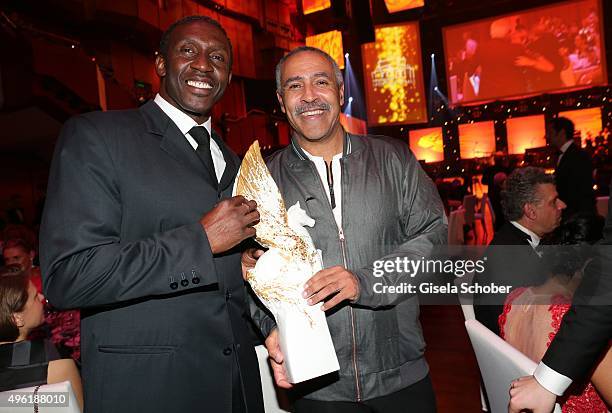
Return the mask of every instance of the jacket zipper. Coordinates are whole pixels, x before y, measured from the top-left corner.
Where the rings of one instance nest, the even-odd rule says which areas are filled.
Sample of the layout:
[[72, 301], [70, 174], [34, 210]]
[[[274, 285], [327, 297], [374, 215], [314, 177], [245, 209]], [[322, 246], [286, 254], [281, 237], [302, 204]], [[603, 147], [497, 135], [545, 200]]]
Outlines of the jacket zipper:
[[[355, 326], [354, 313], [353, 308], [349, 305], [349, 312], [350, 316], [351, 328], [353, 346], [352, 356], [353, 366], [355, 373], [355, 381], [356, 385], [357, 401], [361, 401], [361, 393], [359, 381], [359, 372], [357, 364], [357, 352], [356, 339]], [[344, 267], [347, 268], [347, 262], [345, 248], [345, 239], [343, 230], [340, 226], [339, 231], [339, 237], [342, 255]]]
[[[359, 380], [359, 371], [357, 363], [357, 349], [354, 312], [353, 308], [349, 305], [349, 311], [351, 327], [352, 347], [352, 359], [355, 376], [356, 392], [356, 401], [361, 402], [361, 390]], [[348, 269], [345, 246], [345, 236], [342, 227], [336, 223], [332, 208], [330, 203], [326, 204], [330, 206], [330, 210], [338, 231], [339, 240], [344, 267]], [[312, 161], [308, 160], [310, 168], [315, 174], [315, 176], [319, 178], [318, 181], [324, 194], [326, 192], [321, 178], [317, 170]], [[342, 173], [343, 165], [343, 159], [339, 159], [341, 171]], [[342, 209], [344, 202], [341, 206]]]

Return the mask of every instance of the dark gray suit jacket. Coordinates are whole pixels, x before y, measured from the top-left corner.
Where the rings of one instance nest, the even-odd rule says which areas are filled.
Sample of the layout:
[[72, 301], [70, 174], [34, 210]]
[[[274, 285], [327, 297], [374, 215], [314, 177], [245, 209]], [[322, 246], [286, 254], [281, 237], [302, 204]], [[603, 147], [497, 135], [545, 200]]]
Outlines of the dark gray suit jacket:
[[176, 126], [153, 101], [136, 110], [85, 114], [69, 120], [64, 126], [54, 155], [41, 231], [41, 260], [45, 293], [53, 305], [63, 308], [82, 308], [82, 356], [86, 411], [91, 412], [231, 412], [232, 372], [235, 356], [239, 362], [243, 390], [249, 412], [263, 412], [258, 366], [246, 325], [245, 289], [241, 274], [239, 254], [234, 252], [213, 256], [206, 235], [198, 221], [203, 214], [212, 209], [219, 199], [231, 196], [231, 186], [239, 165], [239, 159], [223, 144], [222, 149], [227, 165], [218, 194], [199, 158]]

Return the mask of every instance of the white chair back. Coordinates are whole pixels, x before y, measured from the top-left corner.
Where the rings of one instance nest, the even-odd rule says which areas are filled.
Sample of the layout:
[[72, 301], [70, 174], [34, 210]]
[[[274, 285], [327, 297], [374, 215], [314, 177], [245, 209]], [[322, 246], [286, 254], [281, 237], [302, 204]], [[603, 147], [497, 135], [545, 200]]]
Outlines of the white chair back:
[[[36, 392], [40, 397], [40, 401], [38, 408], [38, 413], [82, 413], [71, 385], [69, 381], [64, 382], [20, 389], [12, 390], [0, 393], [0, 413], [23, 412], [34, 412], [35, 410], [31, 404], [19, 408], [8, 401], [12, 393], [14, 402], [17, 397], [29, 396], [34, 396], [36, 388], [39, 388]], [[44, 403], [45, 399], [51, 403]], [[51, 398], [49, 394], [54, 394]], [[64, 403], [63, 398], [67, 398]]]
[[[467, 320], [465, 323], [478, 363], [485, 386], [492, 413], [506, 413], [508, 409], [510, 384], [515, 379], [532, 374], [536, 368], [536, 363], [498, 336], [492, 332], [476, 320]], [[562, 413], [558, 403], [553, 412]]]

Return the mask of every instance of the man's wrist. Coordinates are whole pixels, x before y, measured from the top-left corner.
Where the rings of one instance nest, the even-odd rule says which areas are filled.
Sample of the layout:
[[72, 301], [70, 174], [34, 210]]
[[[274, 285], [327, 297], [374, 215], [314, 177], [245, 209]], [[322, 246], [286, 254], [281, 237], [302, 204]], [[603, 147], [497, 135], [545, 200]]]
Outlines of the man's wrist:
[[350, 272], [356, 284], [356, 294], [350, 301], [350, 303], [354, 304], [355, 303], [358, 301], [361, 295], [361, 287], [359, 279], [353, 272]]
[[571, 385], [572, 381], [571, 379], [559, 373], [547, 366], [541, 361], [534, 372], [533, 376], [540, 385], [549, 392], [558, 396], [562, 396], [566, 389]]

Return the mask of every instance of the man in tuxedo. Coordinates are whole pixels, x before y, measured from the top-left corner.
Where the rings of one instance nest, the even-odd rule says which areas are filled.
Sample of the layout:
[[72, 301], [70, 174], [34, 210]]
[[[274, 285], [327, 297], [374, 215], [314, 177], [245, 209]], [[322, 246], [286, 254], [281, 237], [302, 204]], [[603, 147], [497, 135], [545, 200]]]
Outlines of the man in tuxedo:
[[511, 384], [510, 394], [509, 413], [518, 413], [526, 409], [538, 413], [550, 413], [553, 409], [557, 396], [562, 396], [573, 381], [585, 379], [612, 338], [612, 265], [612, 204], [610, 204], [604, 234], [604, 239], [598, 248], [598, 253], [593, 261], [587, 268], [583, 281], [574, 294], [573, 305], [563, 319], [559, 330], [533, 375], [520, 378]]
[[46, 297], [57, 307], [82, 309], [82, 358], [86, 411], [91, 412], [189, 412], [194, 411], [235, 412], [263, 412], [258, 366], [245, 319], [245, 293], [237, 245], [255, 234], [253, 226], [259, 218], [254, 201], [230, 196], [239, 160], [211, 128], [211, 108], [222, 96], [231, 78], [232, 48], [224, 29], [212, 18], [194, 15], [177, 21], [163, 34], [154, 68], [161, 79], [159, 95], [139, 109], [80, 115], [68, 121], [62, 131], [51, 167], [48, 194], [41, 230], [41, 253]]
[[[545, 174], [543, 170], [533, 167], [527, 167], [514, 170], [506, 180], [506, 188], [502, 192], [502, 202], [505, 216], [508, 221], [494, 236], [486, 251], [487, 263], [485, 272], [475, 280], [481, 283], [494, 283], [502, 285], [510, 285], [514, 287], [538, 285], [545, 281], [546, 273], [540, 262], [540, 255], [537, 250], [543, 237], [558, 227], [565, 204], [559, 199], [552, 176]], [[489, 329], [499, 335], [498, 317], [502, 312], [505, 295], [488, 295], [475, 296], [475, 308], [476, 318]]]
[[552, 119], [547, 130], [549, 143], [557, 148], [560, 152], [555, 173], [555, 180], [559, 196], [567, 206], [563, 214], [564, 218], [580, 212], [595, 213], [595, 194], [593, 188], [593, 170], [591, 158], [587, 152], [581, 149], [579, 145], [574, 142], [574, 125], [572, 121], [563, 117]]

